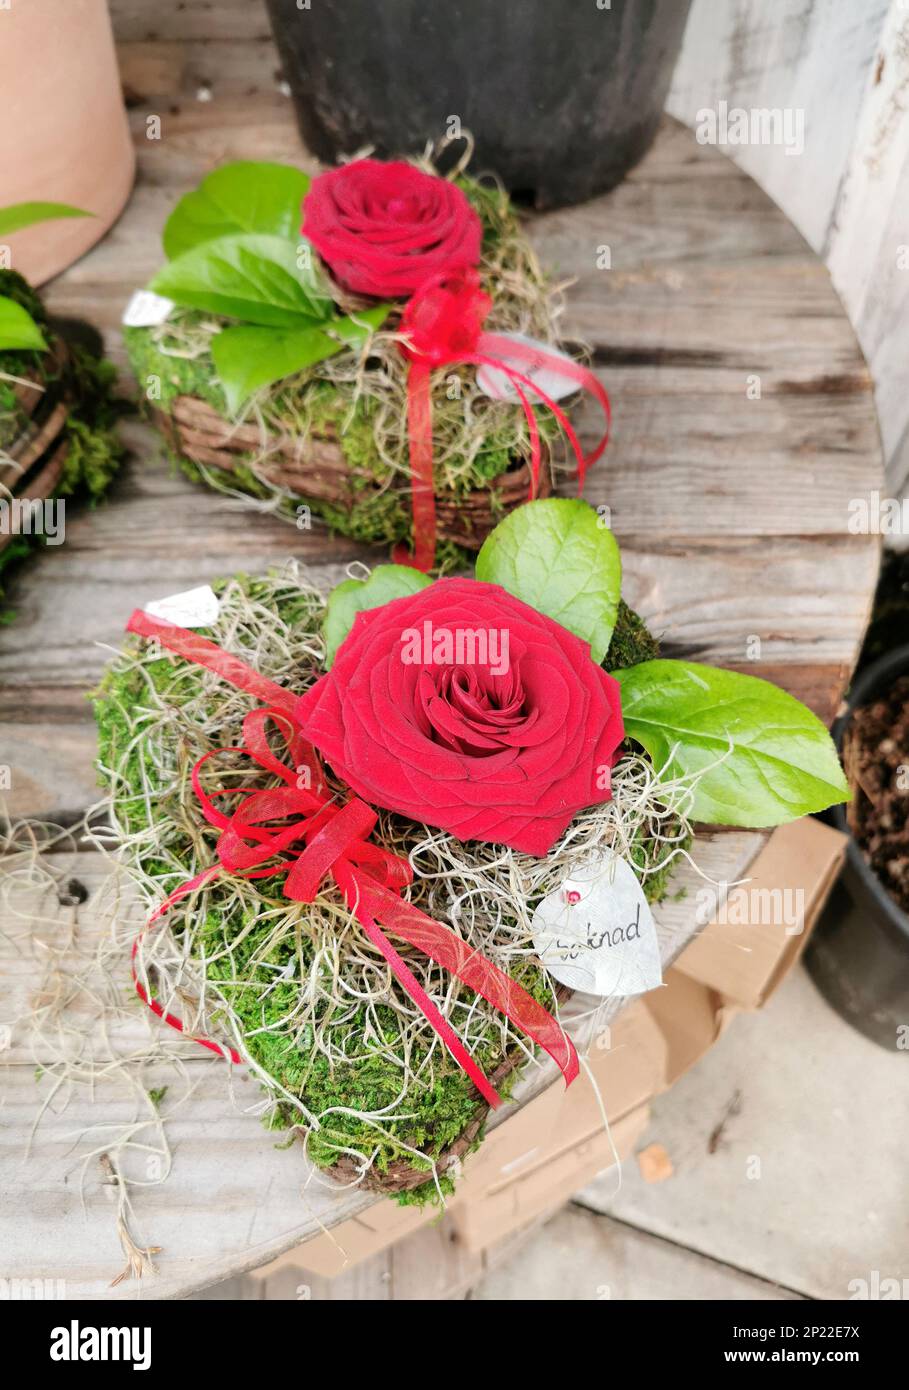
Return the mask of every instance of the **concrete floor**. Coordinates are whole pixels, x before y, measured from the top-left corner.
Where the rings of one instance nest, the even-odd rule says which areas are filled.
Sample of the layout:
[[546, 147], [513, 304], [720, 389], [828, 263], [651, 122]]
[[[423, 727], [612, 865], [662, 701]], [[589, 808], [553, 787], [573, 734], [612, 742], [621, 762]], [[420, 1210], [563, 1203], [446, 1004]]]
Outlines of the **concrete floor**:
[[909, 1293], [909, 1052], [886, 1052], [850, 1029], [825, 1003], [802, 968], [798, 968], [763, 1012], [741, 1016], [707, 1056], [653, 1107], [652, 1121], [638, 1148], [660, 1142], [670, 1155], [674, 1174], [660, 1184], [645, 1183], [634, 1160], [626, 1163], [617, 1195], [615, 1174], [602, 1175], [535, 1235], [525, 1247], [471, 1292], [481, 1299], [710, 1298], [849, 1298], [887, 1278], [905, 1280], [904, 1297]]
[[[856, 1034], [826, 1005], [803, 970], [798, 967], [763, 1012], [741, 1016], [700, 1063], [653, 1106], [651, 1122], [637, 1149], [660, 1143], [669, 1155], [673, 1174], [660, 1183], [645, 1182], [635, 1158], [625, 1163], [619, 1191], [615, 1171], [602, 1175], [459, 1296], [483, 1300], [736, 1299], [850, 1298], [893, 1278], [909, 1296], [909, 1052], [888, 1053]], [[265, 1281], [235, 1280], [199, 1295], [203, 1298], [294, 1298], [297, 1280], [289, 1270]], [[382, 1297], [360, 1270], [333, 1282], [322, 1296], [359, 1299]], [[398, 1296], [421, 1298], [421, 1280], [416, 1281]]]

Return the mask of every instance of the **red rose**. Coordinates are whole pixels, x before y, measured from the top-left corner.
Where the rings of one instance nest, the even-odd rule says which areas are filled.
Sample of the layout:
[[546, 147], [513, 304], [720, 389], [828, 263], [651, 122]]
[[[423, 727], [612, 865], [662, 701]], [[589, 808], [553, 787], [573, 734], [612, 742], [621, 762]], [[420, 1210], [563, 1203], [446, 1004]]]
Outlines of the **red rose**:
[[366, 801], [452, 833], [461, 840], [488, 840], [540, 856], [549, 850], [579, 810], [610, 798], [609, 774], [624, 736], [619, 684], [591, 660], [588, 644], [495, 585], [467, 579], [442, 579], [415, 594], [358, 614], [328, 673], [298, 700], [297, 716], [305, 734], [349, 787]]
[[430, 277], [455, 268], [479, 263], [482, 234], [480, 219], [463, 192], [448, 180], [422, 172], [408, 163], [362, 159], [322, 174], [314, 179], [304, 201], [304, 234], [316, 248], [340, 285], [351, 291], [380, 298], [408, 296]]

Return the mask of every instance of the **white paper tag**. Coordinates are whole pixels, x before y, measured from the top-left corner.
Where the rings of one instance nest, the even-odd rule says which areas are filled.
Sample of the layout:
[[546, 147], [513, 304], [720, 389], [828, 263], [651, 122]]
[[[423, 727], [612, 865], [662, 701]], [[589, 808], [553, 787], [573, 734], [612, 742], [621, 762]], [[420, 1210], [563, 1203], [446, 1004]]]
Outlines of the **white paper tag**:
[[627, 861], [608, 852], [580, 867], [537, 906], [532, 923], [534, 947], [539, 958], [556, 980], [575, 990], [603, 997], [641, 994], [662, 984], [660, 955], [654, 920], [637, 875]]
[[133, 293], [124, 310], [121, 323], [126, 326], [143, 327], [154, 326], [165, 322], [174, 307], [174, 301], [146, 289], [141, 289]]
[[212, 625], [218, 618], [220, 606], [218, 598], [208, 584], [193, 589], [146, 603], [143, 610], [154, 617], [160, 618], [185, 628], [207, 627]]
[[[497, 336], [520, 343], [540, 354], [538, 358], [509, 357], [506, 352], [502, 354], [503, 361], [528, 378], [548, 396], [556, 401], [578, 391], [580, 387], [579, 382], [568, 375], [559, 373], [550, 363], [543, 361], [543, 355], [574, 365], [570, 357], [532, 338], [520, 333], [503, 333]], [[518, 394], [505, 372], [484, 364], [478, 370], [476, 380], [481, 391], [492, 399], [518, 402]]]

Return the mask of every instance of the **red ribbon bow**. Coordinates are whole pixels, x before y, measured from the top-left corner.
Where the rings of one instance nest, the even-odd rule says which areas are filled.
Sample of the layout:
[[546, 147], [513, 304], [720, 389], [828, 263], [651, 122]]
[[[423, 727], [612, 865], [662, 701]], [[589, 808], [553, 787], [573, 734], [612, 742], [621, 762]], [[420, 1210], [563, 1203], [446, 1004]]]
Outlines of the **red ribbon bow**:
[[[401, 348], [409, 362], [407, 400], [414, 541], [413, 555], [403, 545], [395, 548], [393, 560], [427, 572], [435, 559], [436, 527], [432, 435], [431, 370], [445, 365], [472, 364], [493, 368], [507, 375], [525, 412], [531, 444], [531, 501], [538, 492], [541, 461], [539, 429], [528, 392], [552, 410], [570, 443], [578, 464], [579, 493], [583, 489], [586, 472], [600, 457], [608, 444], [611, 414], [607, 393], [592, 372], [562, 355], [497, 334], [483, 332], [483, 323], [492, 306], [492, 299], [481, 289], [479, 273], [467, 267], [429, 279], [413, 295], [402, 313], [401, 332], [407, 337]], [[530, 376], [511, 367], [507, 359], [516, 359], [534, 367], [547, 366], [593, 393], [602, 407], [607, 425], [595, 448], [586, 455], [564, 411]]]
[[[263, 878], [285, 873], [284, 895], [295, 902], [313, 902], [327, 876], [332, 878], [347, 905], [408, 994], [491, 1106], [499, 1106], [500, 1097], [378, 924], [431, 958], [483, 997], [554, 1058], [569, 1085], [579, 1072], [576, 1050], [556, 1020], [516, 982], [450, 930], [401, 898], [399, 891], [413, 881], [409, 863], [368, 840], [378, 816], [358, 797], [340, 805], [327, 790], [319, 760], [295, 718], [296, 697], [203, 637], [136, 610], [126, 630], [155, 639], [179, 655], [214, 672], [266, 704], [244, 716], [242, 746], [206, 753], [194, 766], [191, 779], [206, 820], [221, 831], [217, 846], [218, 863], [178, 886], [152, 914], [133, 946], [133, 977], [138, 994], [158, 1016], [182, 1033], [184, 1025], [149, 996], [136, 970], [136, 956], [144, 933], [178, 901], [224, 871], [246, 878]], [[224, 787], [208, 793], [201, 784], [200, 769], [209, 759], [228, 751], [244, 753], [258, 766], [282, 779], [283, 786], [246, 792]], [[267, 729], [270, 720], [283, 732], [290, 762], [280, 760], [269, 745]], [[239, 1064], [242, 1056], [208, 1039], [195, 1040]], [[228, 796], [240, 798], [233, 812], [220, 811], [214, 799]], [[276, 829], [271, 822], [290, 820]]]

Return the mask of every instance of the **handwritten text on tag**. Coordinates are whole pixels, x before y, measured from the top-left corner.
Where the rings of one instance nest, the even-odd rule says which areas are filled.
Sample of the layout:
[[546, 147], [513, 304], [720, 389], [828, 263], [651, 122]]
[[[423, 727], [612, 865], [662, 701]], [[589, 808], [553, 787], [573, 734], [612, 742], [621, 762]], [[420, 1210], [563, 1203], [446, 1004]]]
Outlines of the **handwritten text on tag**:
[[637, 875], [626, 860], [607, 852], [579, 867], [537, 906], [532, 923], [534, 946], [541, 961], [555, 979], [573, 989], [603, 997], [633, 995], [649, 991], [662, 983], [660, 955], [654, 920]]

